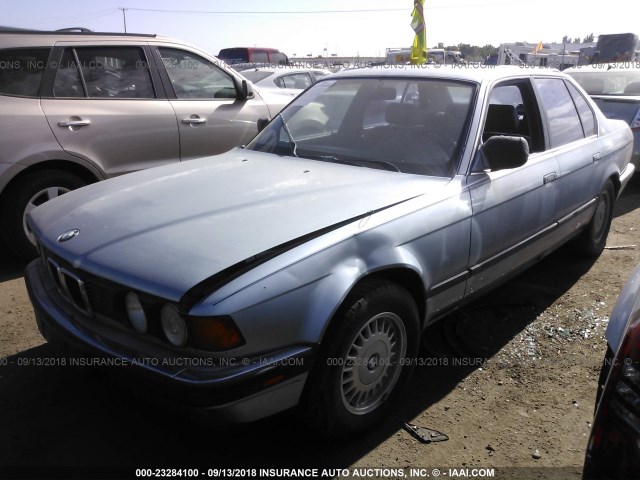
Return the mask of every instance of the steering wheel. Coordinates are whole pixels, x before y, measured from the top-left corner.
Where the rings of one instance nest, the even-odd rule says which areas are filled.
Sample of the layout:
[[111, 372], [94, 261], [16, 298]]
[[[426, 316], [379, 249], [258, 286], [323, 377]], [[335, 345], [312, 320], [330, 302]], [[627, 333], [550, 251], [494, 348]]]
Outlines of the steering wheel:
[[454, 152], [457, 146], [457, 142], [450, 138], [440, 133], [432, 131], [426, 131], [425, 136], [433, 139], [450, 157]]

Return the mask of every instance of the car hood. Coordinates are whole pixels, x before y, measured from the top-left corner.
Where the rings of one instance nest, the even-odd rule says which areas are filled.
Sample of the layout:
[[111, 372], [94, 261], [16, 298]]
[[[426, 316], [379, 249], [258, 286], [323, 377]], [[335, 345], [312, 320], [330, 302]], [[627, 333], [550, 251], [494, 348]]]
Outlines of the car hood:
[[[102, 182], [68, 193], [33, 210], [29, 217], [34, 231], [46, 247], [79, 268], [113, 281], [177, 301], [189, 288], [224, 269], [292, 240], [423, 194], [448, 183], [449, 179], [427, 177], [260, 153], [236, 149], [225, 154], [138, 172]], [[58, 242], [59, 235], [77, 228], [80, 234], [68, 241]]]
[[272, 117], [276, 116], [286, 105], [292, 101], [295, 96], [299, 94], [302, 90], [299, 91], [294, 95], [279, 90], [285, 90], [287, 89], [267, 88], [254, 84], [254, 90], [266, 104]]
[[274, 85], [274, 87], [268, 86], [264, 85], [257, 85], [260, 89], [260, 93], [263, 98], [272, 99], [277, 99], [279, 95], [291, 100], [291, 97], [295, 97], [304, 91], [304, 89], [286, 88], [280, 88]]

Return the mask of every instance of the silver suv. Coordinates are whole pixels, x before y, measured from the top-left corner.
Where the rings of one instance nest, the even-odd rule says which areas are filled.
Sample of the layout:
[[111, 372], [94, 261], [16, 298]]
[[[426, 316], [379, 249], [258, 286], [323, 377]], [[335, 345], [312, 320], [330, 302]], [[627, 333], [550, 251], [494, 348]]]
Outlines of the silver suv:
[[174, 40], [154, 35], [74, 32], [0, 31], [0, 223], [0, 240], [13, 256], [28, 257], [35, 253], [25, 221], [25, 213], [48, 200], [89, 183], [140, 169], [221, 153], [249, 141], [257, 132], [257, 119], [274, 116], [291, 98], [274, 94], [268, 99], [236, 72], [203, 51]]

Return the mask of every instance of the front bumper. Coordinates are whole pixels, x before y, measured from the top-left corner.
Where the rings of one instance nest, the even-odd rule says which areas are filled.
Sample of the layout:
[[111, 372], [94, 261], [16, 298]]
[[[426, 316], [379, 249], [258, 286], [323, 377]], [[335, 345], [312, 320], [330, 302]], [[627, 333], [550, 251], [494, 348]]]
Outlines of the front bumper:
[[161, 403], [199, 411], [228, 422], [245, 422], [260, 419], [295, 406], [298, 402], [315, 356], [315, 348], [306, 345], [295, 346], [249, 358], [213, 358], [209, 356], [181, 356], [168, 349], [165, 357], [154, 355], [136, 350], [122, 339], [133, 334], [112, 331], [95, 321], [95, 328], [87, 328], [88, 318], [68, 303], [61, 295], [39, 258], [26, 266], [25, 280], [40, 331], [47, 341], [69, 352], [77, 352], [80, 365], [112, 365], [115, 374], [155, 398]]

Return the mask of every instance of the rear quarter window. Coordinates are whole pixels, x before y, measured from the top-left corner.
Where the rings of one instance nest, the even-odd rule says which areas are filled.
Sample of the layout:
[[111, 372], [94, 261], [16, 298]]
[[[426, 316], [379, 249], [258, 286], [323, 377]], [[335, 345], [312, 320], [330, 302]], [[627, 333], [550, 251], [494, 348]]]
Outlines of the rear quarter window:
[[595, 118], [593, 112], [582, 95], [571, 83], [567, 82], [567, 86], [576, 106], [582, 125], [583, 131], [586, 138], [596, 133], [595, 124]]
[[48, 48], [35, 49], [31, 48], [29, 49], [14, 49], [0, 50], [0, 94], [5, 95], [11, 95], [29, 97], [38, 97], [40, 86], [50, 51]]
[[305, 89], [311, 86], [312, 82], [310, 77], [308, 73], [296, 73], [288, 75], [284, 75], [277, 79], [276, 83], [278, 87], [282, 88], [301, 89]]

